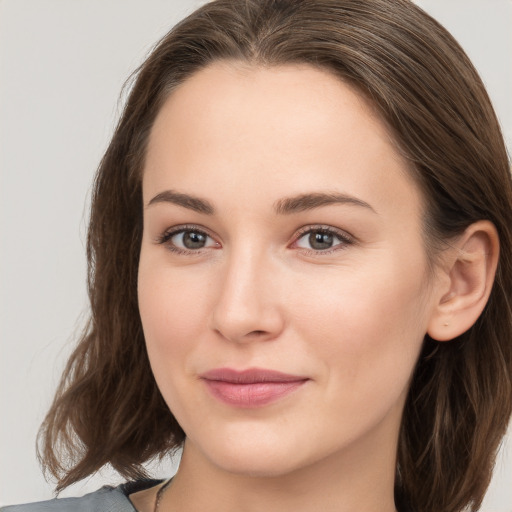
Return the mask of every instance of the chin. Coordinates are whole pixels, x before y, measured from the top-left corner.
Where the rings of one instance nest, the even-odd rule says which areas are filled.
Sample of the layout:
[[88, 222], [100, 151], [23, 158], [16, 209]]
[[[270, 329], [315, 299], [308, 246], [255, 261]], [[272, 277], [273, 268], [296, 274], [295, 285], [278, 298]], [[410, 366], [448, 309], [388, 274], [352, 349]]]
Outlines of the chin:
[[[224, 436], [225, 442], [214, 441], [205, 448], [196, 446], [190, 446], [192, 452], [198, 448], [211, 465], [226, 472], [242, 476], [257, 478], [268, 478], [279, 477], [291, 473], [303, 465], [304, 461], [296, 457], [302, 453], [297, 447], [301, 444], [295, 444], [295, 449], [289, 450], [284, 442], [274, 442], [268, 439], [257, 442], [253, 439], [249, 440], [234, 439], [230, 436]], [[189, 439], [187, 444], [192, 444]]]
[[231, 457], [224, 457], [220, 460], [216, 461], [218, 467], [224, 471], [241, 476], [253, 478], [278, 478], [290, 474], [301, 467], [300, 462], [284, 458], [278, 454], [268, 457], [261, 454], [251, 457], [238, 454]]

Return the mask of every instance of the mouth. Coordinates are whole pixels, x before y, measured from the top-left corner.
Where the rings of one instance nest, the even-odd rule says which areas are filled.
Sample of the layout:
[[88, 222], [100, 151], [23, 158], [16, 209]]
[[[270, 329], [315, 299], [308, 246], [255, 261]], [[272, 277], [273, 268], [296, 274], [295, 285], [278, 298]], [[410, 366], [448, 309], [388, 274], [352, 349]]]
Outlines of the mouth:
[[277, 401], [295, 391], [308, 381], [307, 377], [288, 374], [272, 370], [253, 368], [241, 371], [228, 368], [220, 368], [208, 371], [200, 375], [207, 388], [212, 395], [223, 403], [236, 407], [247, 408], [261, 407]]

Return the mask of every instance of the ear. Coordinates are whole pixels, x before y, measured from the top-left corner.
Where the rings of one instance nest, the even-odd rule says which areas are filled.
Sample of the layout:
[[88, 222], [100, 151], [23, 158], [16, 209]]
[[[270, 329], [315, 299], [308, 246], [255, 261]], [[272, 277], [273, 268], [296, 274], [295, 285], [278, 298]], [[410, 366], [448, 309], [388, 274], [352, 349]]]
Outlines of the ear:
[[479, 221], [470, 225], [448, 250], [445, 259], [445, 264], [439, 271], [441, 275], [435, 288], [434, 299], [434, 309], [430, 318], [427, 332], [431, 338], [440, 341], [448, 341], [466, 332], [476, 321], [482, 312], [488, 300], [494, 280], [499, 256], [499, 238], [495, 226], [489, 221]]

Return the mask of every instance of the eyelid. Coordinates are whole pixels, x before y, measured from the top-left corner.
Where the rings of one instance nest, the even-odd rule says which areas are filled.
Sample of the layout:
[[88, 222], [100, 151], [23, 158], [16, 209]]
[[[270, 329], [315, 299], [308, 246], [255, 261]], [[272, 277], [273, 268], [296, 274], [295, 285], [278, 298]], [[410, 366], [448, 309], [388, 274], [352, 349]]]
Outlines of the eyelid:
[[[294, 234], [291, 243], [287, 246], [298, 250], [305, 254], [309, 254], [318, 256], [325, 255], [344, 249], [348, 246], [355, 244], [357, 240], [353, 235], [346, 231], [329, 225], [318, 224], [304, 226], [298, 229]], [[159, 245], [166, 245], [169, 250], [176, 253], [181, 254], [197, 255], [202, 254], [205, 250], [221, 248], [222, 247], [215, 236], [206, 228], [200, 225], [187, 224], [173, 226], [168, 228], [161, 234], [156, 237], [155, 243]], [[216, 245], [215, 247], [207, 247], [196, 249], [185, 249], [169, 243], [172, 237], [178, 234], [187, 231], [191, 231], [200, 233], [212, 239]], [[321, 250], [309, 249], [298, 247], [294, 247], [303, 236], [314, 231], [322, 232], [331, 234], [340, 240], [339, 243], [330, 248]]]
[[[178, 225], [168, 228], [162, 233], [155, 238], [155, 243], [159, 245], [165, 245], [169, 251], [179, 254], [190, 255], [197, 255], [201, 254], [206, 250], [221, 248], [221, 244], [217, 241], [216, 237], [211, 234], [209, 230], [199, 225], [184, 224], [182, 225]], [[187, 232], [185, 231], [190, 231], [203, 234], [216, 242], [216, 247], [207, 247], [196, 249], [185, 249], [174, 245], [170, 243], [172, 237], [180, 233]]]
[[341, 243], [337, 244], [330, 248], [322, 250], [308, 249], [300, 247], [295, 247], [298, 250], [309, 255], [320, 256], [330, 254], [334, 252], [346, 249], [349, 246], [354, 244], [358, 241], [353, 235], [346, 231], [329, 225], [317, 224], [315, 225], [309, 225], [301, 227], [293, 236], [293, 240], [289, 247], [293, 247], [305, 235], [311, 232], [317, 231], [331, 234], [340, 240]]

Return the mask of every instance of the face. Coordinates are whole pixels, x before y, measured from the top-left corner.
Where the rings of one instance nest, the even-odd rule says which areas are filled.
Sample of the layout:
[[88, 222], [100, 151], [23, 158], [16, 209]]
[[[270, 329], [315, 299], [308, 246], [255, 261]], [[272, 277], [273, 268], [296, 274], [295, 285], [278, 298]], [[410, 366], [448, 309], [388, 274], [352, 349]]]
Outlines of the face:
[[139, 273], [139, 305], [148, 351], [156, 381], [167, 403], [187, 435], [186, 447], [214, 466], [232, 472], [261, 475], [283, 474], [327, 460], [386, 458], [393, 465], [402, 408], [432, 308], [421, 222], [421, 196], [391, 141], [387, 129], [359, 94], [330, 74], [305, 66], [255, 67], [218, 62], [198, 72], [170, 95], [157, 117], [150, 136], [143, 177], [144, 227]]

